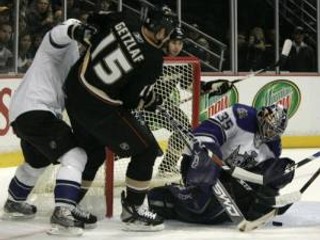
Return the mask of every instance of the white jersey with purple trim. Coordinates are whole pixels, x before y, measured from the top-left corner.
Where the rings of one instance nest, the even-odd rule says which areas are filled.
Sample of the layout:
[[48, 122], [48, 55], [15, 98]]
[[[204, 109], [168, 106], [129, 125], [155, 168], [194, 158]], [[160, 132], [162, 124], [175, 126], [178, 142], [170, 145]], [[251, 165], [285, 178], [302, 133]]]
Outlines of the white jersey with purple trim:
[[257, 165], [266, 160], [272, 158], [278, 158], [281, 153], [281, 144], [280, 139], [265, 143], [260, 141], [257, 133], [259, 132], [257, 119], [256, 116], [256, 109], [250, 106], [239, 104], [232, 105], [233, 106], [219, 112], [201, 123], [194, 131], [194, 135], [206, 145], [215, 144], [220, 148], [223, 160], [230, 165], [241, 167], [247, 169]]
[[18, 88], [14, 93], [11, 99], [9, 113], [10, 122], [14, 121], [17, 117], [23, 113], [34, 110], [39, 110], [50, 111], [58, 117], [62, 116], [62, 112], [64, 109], [64, 95], [62, 87], [69, 71], [72, 65], [76, 62], [79, 57], [79, 54], [77, 42], [69, 37], [67, 33], [69, 24], [61, 24], [54, 27], [51, 31], [47, 32], [43, 39], [41, 44], [38, 49], [32, 64], [24, 76]]

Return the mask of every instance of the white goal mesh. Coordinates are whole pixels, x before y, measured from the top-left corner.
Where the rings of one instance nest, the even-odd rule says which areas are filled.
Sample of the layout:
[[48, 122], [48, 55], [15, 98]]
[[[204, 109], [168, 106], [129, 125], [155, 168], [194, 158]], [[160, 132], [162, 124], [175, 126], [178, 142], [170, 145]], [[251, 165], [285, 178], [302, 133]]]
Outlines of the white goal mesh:
[[[197, 125], [199, 120], [200, 73], [200, 65], [198, 59], [191, 57], [180, 57], [176, 58], [165, 58], [162, 75], [157, 81], [154, 87], [155, 91], [163, 97], [164, 101], [163, 105], [169, 114], [181, 123], [187, 128]], [[161, 113], [156, 113], [144, 111], [136, 113], [141, 121], [146, 123], [152, 131], [156, 138], [164, 154], [158, 157], [155, 163], [154, 168], [153, 177], [151, 185], [155, 186], [174, 181], [180, 180], [179, 167], [181, 154], [184, 148], [184, 143], [181, 137], [172, 127], [170, 123]], [[126, 169], [129, 159], [120, 159], [109, 153], [106, 170], [106, 178], [107, 216], [112, 216], [113, 202], [114, 190], [117, 190], [119, 186], [123, 187], [125, 178]]]

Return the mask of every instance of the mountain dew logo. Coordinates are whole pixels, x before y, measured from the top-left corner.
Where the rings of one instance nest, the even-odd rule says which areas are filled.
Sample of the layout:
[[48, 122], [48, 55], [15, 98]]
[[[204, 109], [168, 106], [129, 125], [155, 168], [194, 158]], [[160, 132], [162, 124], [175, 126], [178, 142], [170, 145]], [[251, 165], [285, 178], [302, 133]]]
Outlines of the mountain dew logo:
[[252, 105], [257, 108], [264, 106], [269, 105], [276, 103], [282, 104], [286, 108], [288, 109], [288, 114], [289, 118], [293, 116], [297, 110], [300, 104], [301, 98], [301, 94], [299, 89], [293, 82], [286, 80], [277, 80], [267, 84], [261, 88], [255, 96]]
[[206, 94], [201, 96], [200, 101], [200, 120], [201, 122], [207, 119], [212, 115], [238, 102], [239, 95], [237, 90], [233, 85], [233, 88], [225, 94], [224, 94], [220, 96], [210, 96], [210, 94]]

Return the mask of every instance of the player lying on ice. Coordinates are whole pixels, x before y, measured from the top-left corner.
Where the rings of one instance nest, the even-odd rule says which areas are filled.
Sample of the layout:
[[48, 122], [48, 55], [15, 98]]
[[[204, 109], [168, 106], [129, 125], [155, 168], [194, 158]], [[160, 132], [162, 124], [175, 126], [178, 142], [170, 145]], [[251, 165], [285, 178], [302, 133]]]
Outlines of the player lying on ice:
[[213, 153], [230, 167], [240, 167], [251, 172], [261, 174], [264, 178], [269, 179], [284, 173], [285, 168], [294, 162], [287, 158], [280, 158], [281, 152], [281, 136], [285, 130], [288, 122], [287, 111], [280, 105], [272, 105], [258, 109], [242, 104], [236, 104], [204, 120], [193, 132], [195, 139], [203, 145], [194, 144], [192, 151], [185, 150], [181, 164], [181, 171], [183, 184], [172, 184], [151, 189], [148, 195], [150, 207], [157, 213], [167, 219], [175, 219], [186, 222], [208, 224], [220, 224], [231, 220], [229, 216], [214, 195], [212, 187], [218, 179], [222, 183], [241, 211], [247, 221], [254, 221], [271, 212], [274, 208], [256, 196], [266, 196], [273, 197], [279, 194], [279, 190], [291, 182], [294, 176], [293, 172], [264, 185], [247, 182], [252, 189], [247, 191], [239, 181], [215, 164], [209, 156]]

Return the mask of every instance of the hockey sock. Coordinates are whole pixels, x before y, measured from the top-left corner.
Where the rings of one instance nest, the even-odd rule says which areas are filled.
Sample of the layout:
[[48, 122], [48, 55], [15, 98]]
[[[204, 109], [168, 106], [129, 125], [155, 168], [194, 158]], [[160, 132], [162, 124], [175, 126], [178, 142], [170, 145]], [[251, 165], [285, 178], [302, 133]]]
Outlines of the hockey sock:
[[23, 164], [17, 168], [14, 178], [10, 182], [8, 191], [9, 193], [9, 199], [15, 201], [25, 201], [29, 195], [36, 183], [39, 177], [43, 172], [46, 168], [47, 167], [41, 168], [35, 168], [31, 167], [28, 163]]
[[86, 154], [82, 149], [78, 148], [74, 148], [62, 156], [59, 160], [61, 164], [57, 174], [56, 185], [54, 192], [55, 198], [56, 206], [65, 206], [74, 207], [78, 202], [79, 197], [82, 173], [87, 160]]
[[144, 191], [137, 191], [132, 189], [128, 187], [126, 189], [126, 199], [128, 203], [133, 205], [138, 206], [142, 205], [146, 195], [146, 192]]

